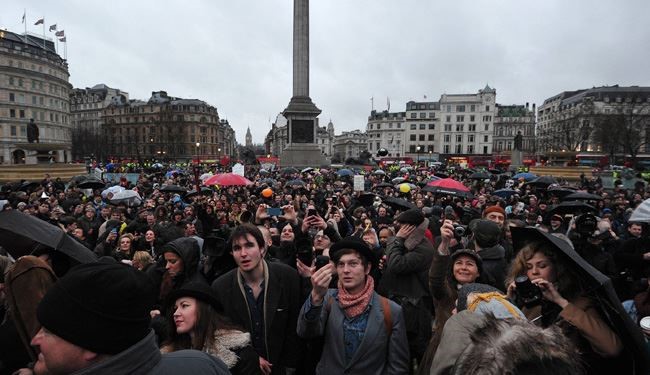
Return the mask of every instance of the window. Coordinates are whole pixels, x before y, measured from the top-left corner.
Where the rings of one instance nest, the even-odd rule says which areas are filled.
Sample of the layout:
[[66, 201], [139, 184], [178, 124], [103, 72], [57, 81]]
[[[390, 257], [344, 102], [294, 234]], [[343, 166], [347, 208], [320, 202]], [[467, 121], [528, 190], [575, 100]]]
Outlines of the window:
[[426, 114], [425, 112], [422, 112], [419, 114], [419, 118], [423, 119], [426, 118]]
[[457, 105], [456, 107], [456, 111], [459, 112], [465, 112], [465, 105]]
[[428, 141], [434, 141], [435, 139], [434, 137], [436, 136], [433, 134], [429, 134], [428, 137]]
[[377, 124], [377, 130], [381, 130], [381, 124]]
[[485, 111], [488, 112], [490, 111], [490, 107], [491, 106], [487, 105], [486, 105], [485, 109], [486, 107]]
[[19, 112], [20, 118], [25, 118], [25, 110], [22, 110], [22, 108]]
[[380, 148], [380, 142], [376, 142], [376, 149], [379, 150]]
[[446, 122], [451, 122], [451, 116], [447, 115], [446, 118]]
[[483, 154], [488, 154], [488, 146], [484, 146], [483, 149]]
[[401, 123], [397, 123], [397, 128], [400, 129], [401, 129]]
[[393, 123], [389, 123], [389, 129], [393, 129]]
[[451, 112], [451, 107], [452, 107], [451, 105], [447, 105], [446, 108], [446, 112]]
[[472, 154], [474, 153], [474, 145], [468, 145], [467, 148], [467, 153]]
[[451, 135], [449, 134], [445, 134], [444, 137], [444, 141], [445, 143], [449, 143], [451, 140]]
[[456, 122], [464, 122], [464, 115], [459, 115], [457, 116], [456, 117]]
[[17, 131], [16, 126], [13, 126], [13, 124], [10, 128], [10, 132], [11, 136], [17, 136]]
[[462, 124], [457, 124], [456, 127], [456, 131], [464, 131], [464, 125]]
[[368, 146], [370, 151], [372, 151], [372, 143], [369, 143]]
[[434, 146], [432, 145], [428, 145], [427, 147], [427, 151], [431, 153], [434, 151]]
[[489, 142], [489, 136], [488, 135], [484, 135], [484, 142]]
[[451, 131], [451, 124], [445, 124], [444, 126], [444, 130], [447, 131]]
[[429, 124], [428, 129], [431, 130], [435, 130], [435, 124]]
[[14, 77], [9, 77], [9, 85], [13, 86], [14, 84]]
[[373, 130], [373, 124], [369, 124], [369, 129], [372, 130]]
[[456, 134], [456, 142], [462, 142], [462, 135], [458, 134], [457, 136]]
[[489, 131], [489, 124], [485, 124], [484, 129], [485, 131]]
[[457, 144], [455, 147], [455, 153], [458, 154], [462, 153], [462, 146], [461, 144]]
[[475, 112], [476, 108], [476, 106], [474, 105], [470, 105], [470, 112]]
[[410, 145], [409, 148], [409, 152], [411, 153], [415, 153], [416, 151], [416, 146], [414, 145]]
[[473, 132], [476, 131], [476, 124], [470, 124], [468, 125], [469, 131]]
[[414, 113], [414, 112], [410, 114], [410, 118], [414, 119], [417, 118], [417, 113]]
[[410, 140], [412, 141], [416, 141], [416, 134], [411, 134], [410, 136]]
[[475, 140], [474, 135], [468, 135], [468, 142], [473, 143]]
[[420, 124], [419, 129], [422, 130], [426, 130], [426, 124]]
[[470, 121], [473, 122], [475, 121], [475, 115], [470, 115]]
[[450, 152], [450, 145], [444, 145], [444, 153], [449, 154]]
[[419, 137], [419, 141], [423, 141], [425, 140], [425, 136], [424, 134], [420, 134]]
[[429, 112], [429, 118], [435, 118], [435, 112]]

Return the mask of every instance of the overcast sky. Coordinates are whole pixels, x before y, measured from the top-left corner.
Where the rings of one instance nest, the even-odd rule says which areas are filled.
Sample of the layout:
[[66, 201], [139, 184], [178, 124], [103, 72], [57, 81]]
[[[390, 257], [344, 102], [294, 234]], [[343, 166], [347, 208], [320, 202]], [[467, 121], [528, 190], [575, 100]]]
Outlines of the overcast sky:
[[[541, 103], [547, 98], [563, 91], [612, 84], [650, 86], [650, 28], [647, 23], [650, 7], [649, 0], [596, 1], [592, 0], [518, 0], [312, 0], [310, 5], [311, 61], [310, 97], [322, 111], [321, 126], [332, 120], [337, 134], [344, 130], [365, 129], [373, 96], [375, 109], [384, 110], [390, 97], [391, 111], [403, 111], [408, 100], [438, 100], [441, 94], [474, 93], [488, 84], [497, 90], [497, 103], [505, 104]], [[261, 143], [276, 115], [286, 107], [292, 94], [292, 0], [160, 0], [66, 1], [2, 0], [0, 27], [19, 33], [25, 31], [21, 21], [24, 8], [27, 12], [28, 31], [42, 33], [42, 28], [32, 24], [44, 15], [47, 27], [56, 22], [68, 38], [68, 57], [71, 85], [82, 88], [101, 83], [127, 91], [131, 98], [147, 100], [152, 91], [165, 90], [172, 96], [204, 100], [217, 108], [221, 117], [229, 120], [242, 144], [247, 126], [251, 128], [254, 142]]]

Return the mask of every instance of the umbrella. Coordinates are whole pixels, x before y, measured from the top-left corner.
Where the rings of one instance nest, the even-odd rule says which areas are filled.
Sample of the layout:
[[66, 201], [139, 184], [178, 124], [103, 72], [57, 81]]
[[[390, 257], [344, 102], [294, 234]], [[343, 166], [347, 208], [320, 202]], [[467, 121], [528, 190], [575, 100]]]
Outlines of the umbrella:
[[305, 167], [302, 171], [301, 169], [301, 173], [308, 173], [314, 170], [314, 168], [308, 167], [306, 169]]
[[372, 193], [365, 193], [360, 195], [357, 197], [357, 201], [363, 206], [365, 207], [370, 206], [374, 203], [375, 199], [379, 195]]
[[43, 246], [51, 248], [70, 257], [82, 263], [86, 263], [95, 262], [97, 259], [93, 252], [71, 237], [59, 227], [39, 219], [16, 210], [0, 211], [0, 245], [5, 249], [15, 258], [25, 255], [29, 255], [36, 249]]
[[117, 205], [123, 203], [130, 207], [138, 206], [142, 203], [142, 199], [136, 191], [130, 190], [124, 190], [114, 194], [112, 198], [110, 199], [110, 203]]
[[252, 182], [246, 178], [242, 176], [236, 174], [230, 173], [226, 173], [224, 174], [219, 174], [215, 175], [204, 181], [204, 185], [237, 186], [247, 186], [252, 184]]
[[511, 189], [502, 189], [492, 192], [493, 197], [494, 196], [497, 196], [504, 199], [508, 199], [512, 196], [519, 193], [515, 190]]
[[399, 184], [405, 181], [407, 179], [403, 177], [396, 177], [391, 180], [391, 182], [395, 184]]
[[186, 198], [195, 197], [193, 196], [200, 195], [208, 196], [212, 195], [213, 191], [213, 190], [207, 187], [201, 187], [200, 191], [198, 192], [194, 189], [187, 192], [184, 196]]
[[538, 177], [538, 176], [532, 173], [526, 172], [520, 172], [522, 173], [518, 173], [512, 176], [513, 177], [511, 178], [516, 180], [522, 178], [526, 181], [531, 181]]
[[281, 170], [280, 173], [284, 175], [288, 175], [298, 173], [300, 172], [295, 168], [293, 167], [286, 167]]
[[125, 188], [119, 185], [114, 185], [104, 190], [101, 194], [102, 198], [106, 198], [109, 192], [115, 194], [122, 191], [126, 190]]
[[383, 203], [384, 203], [392, 208], [396, 210], [403, 210], [401, 211], [407, 210], [412, 208], [416, 208], [415, 204], [412, 203], [404, 199], [392, 197], [387, 197], [383, 199]]
[[200, 175], [199, 179], [203, 181], [204, 180], [213, 176], [213, 173], [209, 172], [210, 173], [205, 173], [201, 175]]
[[268, 174], [269, 172], [268, 170], [264, 169], [260, 169], [259, 172], [261, 174]]
[[575, 190], [562, 188], [556, 187], [548, 189], [548, 193], [550, 194], [561, 198], [574, 193], [576, 192]]
[[400, 172], [403, 173], [407, 173], [412, 170], [413, 170], [413, 168], [409, 166], [405, 167], [400, 168]]
[[574, 193], [567, 195], [562, 198], [563, 201], [587, 200], [593, 200], [598, 201], [603, 199], [602, 197], [597, 195], [584, 192], [574, 192]]
[[337, 171], [337, 175], [340, 177], [349, 176], [353, 176], [354, 174], [354, 172], [352, 170], [348, 169], [341, 169]]
[[[628, 355], [624, 360], [631, 361], [635, 369], [634, 373], [643, 374], [649, 373], [650, 360], [642, 333], [624, 309], [615, 292], [611, 280], [596, 269], [575, 251], [569, 242], [552, 234], [546, 233], [536, 228], [513, 228], [512, 232], [513, 244], [516, 252], [528, 243], [541, 243], [554, 249], [557, 254], [569, 267], [570, 273], [578, 283], [585, 296], [593, 300], [595, 305], [601, 312], [600, 316], [619, 337], [622, 341]], [[565, 275], [557, 275], [561, 278]]]
[[35, 189], [40, 186], [40, 183], [36, 182], [34, 182], [24, 181], [20, 186], [18, 190], [21, 191], [28, 191], [34, 189]]
[[534, 179], [527, 183], [533, 186], [546, 187], [553, 184], [557, 184], [557, 181], [551, 176], [541, 176]]
[[650, 199], [647, 199], [637, 206], [628, 220], [628, 222], [650, 222]]
[[171, 176], [172, 178], [174, 174], [177, 174], [181, 172], [178, 170], [172, 170], [167, 172], [166, 171], [165, 177], [170, 178]]
[[78, 184], [79, 189], [101, 189], [105, 187], [105, 183], [95, 178], [90, 178]]
[[488, 173], [489, 172], [492, 174], [501, 174], [504, 172], [498, 169], [488, 169]]
[[559, 204], [552, 207], [549, 211], [549, 215], [558, 214], [562, 215], [567, 214], [574, 214], [587, 212], [592, 211], [592, 212], [597, 211], [595, 207], [587, 204], [580, 201], [564, 201]]
[[442, 179], [431, 181], [426, 186], [457, 190], [465, 192], [469, 192], [469, 188], [468, 188], [460, 182], [450, 178], [445, 178], [447, 179]]
[[70, 181], [72, 183], [78, 184], [88, 179], [88, 176], [86, 175], [78, 175], [71, 178]]
[[291, 180], [287, 182], [286, 182], [285, 186], [305, 186], [305, 182], [303, 180], [299, 179], [293, 179], [295, 180]]
[[443, 179], [448, 178], [449, 178], [449, 174], [448, 173], [440, 172], [435, 172], [434, 175]]
[[380, 183], [376, 185], [373, 186], [372, 189], [379, 188], [394, 188], [394, 185], [390, 184], [391, 183], [387, 183], [383, 182], [385, 183]]
[[270, 186], [274, 185], [278, 182], [274, 179], [270, 178], [265, 178], [260, 180], [259, 179], [260, 184], [266, 184]]
[[481, 180], [490, 179], [491, 175], [489, 173], [483, 172], [473, 172], [469, 177], [470, 179]]
[[187, 193], [187, 189], [183, 187], [176, 185], [165, 185], [161, 187], [160, 191], [165, 192], [180, 193], [185, 194], [183, 193]]
[[378, 175], [386, 175], [386, 172], [382, 170], [375, 170], [373, 173], [373, 174]]
[[160, 163], [155, 163], [151, 166], [154, 168], [158, 168], [156, 169], [163, 168], [163, 165]]

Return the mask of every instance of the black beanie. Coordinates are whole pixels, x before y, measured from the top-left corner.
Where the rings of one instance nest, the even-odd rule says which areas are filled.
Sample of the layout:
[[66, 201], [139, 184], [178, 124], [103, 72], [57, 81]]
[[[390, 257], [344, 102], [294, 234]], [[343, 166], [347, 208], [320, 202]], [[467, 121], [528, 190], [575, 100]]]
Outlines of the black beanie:
[[112, 264], [99, 262], [79, 265], [71, 270], [50, 288], [39, 304], [37, 310], [37, 318], [43, 327], [70, 343], [99, 354], [115, 354], [120, 353], [144, 338], [149, 332], [150, 313], [156, 298], [155, 288], [147, 275], [127, 265], [116, 263]]
[[396, 219], [397, 222], [405, 224], [410, 224], [418, 226], [423, 222], [425, 218], [423, 213], [421, 209], [417, 208], [413, 208], [403, 212]]
[[475, 219], [470, 224], [470, 229], [474, 236], [477, 245], [481, 248], [488, 248], [498, 245], [501, 235], [501, 230], [499, 226], [492, 221], [484, 219]]

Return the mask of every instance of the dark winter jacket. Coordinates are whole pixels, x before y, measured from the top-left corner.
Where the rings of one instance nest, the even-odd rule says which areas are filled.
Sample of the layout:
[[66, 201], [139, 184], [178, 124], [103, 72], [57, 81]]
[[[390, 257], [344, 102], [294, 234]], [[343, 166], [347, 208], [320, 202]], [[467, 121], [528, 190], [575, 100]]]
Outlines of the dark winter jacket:
[[505, 249], [500, 245], [495, 245], [497, 246], [478, 250], [478, 253], [482, 260], [482, 272], [481, 276], [485, 283], [493, 286], [503, 291], [506, 291], [505, 283], [505, 279], [508, 272], [508, 264], [505, 259]]

